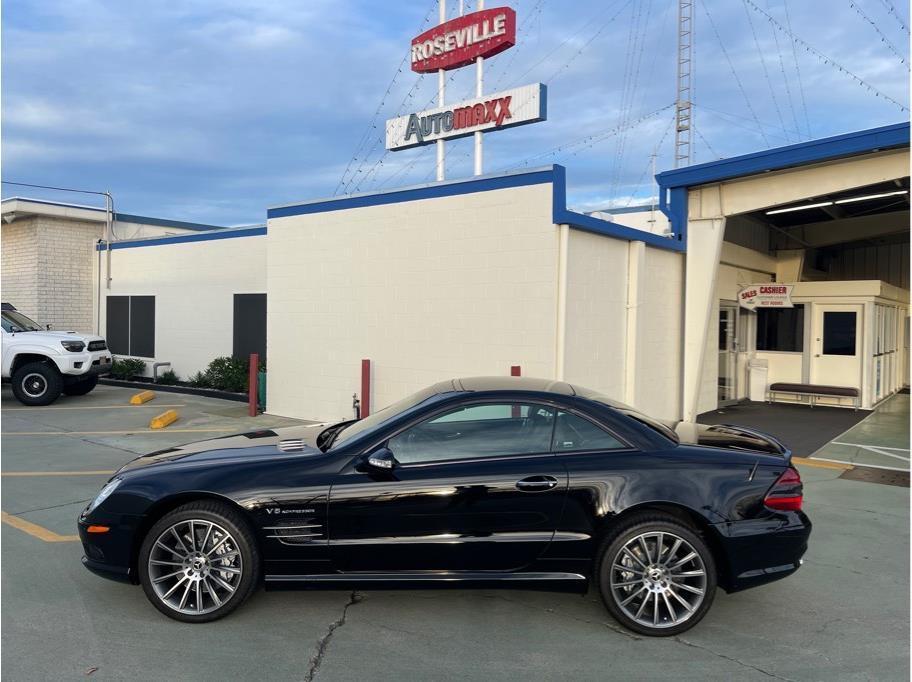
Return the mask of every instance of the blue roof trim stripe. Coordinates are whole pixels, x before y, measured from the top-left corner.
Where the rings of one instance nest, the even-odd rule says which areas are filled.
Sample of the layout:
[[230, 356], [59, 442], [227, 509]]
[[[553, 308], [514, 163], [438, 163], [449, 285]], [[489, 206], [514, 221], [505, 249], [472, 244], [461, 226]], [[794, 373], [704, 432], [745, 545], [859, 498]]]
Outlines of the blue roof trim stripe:
[[[168, 245], [193, 242], [200, 242], [236, 238], [267, 235], [267, 227], [256, 227], [212, 232], [207, 233], [189, 234], [146, 239], [112, 242], [111, 250], [121, 249]], [[105, 244], [100, 243], [96, 245], [96, 250], [101, 251], [107, 250]]]
[[659, 188], [659, 206], [670, 222], [672, 230], [686, 241], [688, 206], [688, 191], [690, 187], [715, 183], [736, 178], [833, 160], [876, 151], [906, 147], [910, 145], [910, 123], [900, 123], [791, 145], [731, 158], [663, 172], [656, 175]]
[[826, 161], [863, 153], [906, 146], [910, 144], [910, 123], [901, 123], [809, 141], [659, 173], [656, 177], [661, 188], [701, 185], [753, 174]]
[[686, 247], [683, 236], [673, 237], [666, 237], [575, 212], [566, 208], [566, 169], [560, 165], [554, 165], [553, 200], [553, 214], [552, 219], [555, 224], [567, 224], [572, 228], [629, 241], [641, 241], [651, 246], [674, 251], [684, 251]]
[[[204, 231], [226, 229], [226, 227], [222, 226], [165, 219], [115, 212], [113, 219], [131, 223], [167, 227], [172, 227], [197, 231]], [[97, 207], [66, 203], [19, 196], [3, 198], [3, 202], [15, 200], [45, 205], [80, 209], [104, 213], [105, 209]]]
[[484, 176], [479, 178], [424, 185], [385, 192], [345, 196], [306, 203], [275, 207], [268, 209], [266, 218], [271, 219], [349, 209], [360, 208], [451, 196], [455, 196], [487, 191], [548, 183], [552, 181], [553, 170], [549, 168], [514, 173]]

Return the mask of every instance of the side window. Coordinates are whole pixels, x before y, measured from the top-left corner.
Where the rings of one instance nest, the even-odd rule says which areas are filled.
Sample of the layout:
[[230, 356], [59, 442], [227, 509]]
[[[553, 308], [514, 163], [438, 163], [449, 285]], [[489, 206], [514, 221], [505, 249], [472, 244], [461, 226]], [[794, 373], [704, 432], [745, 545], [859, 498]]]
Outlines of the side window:
[[554, 436], [553, 451], [557, 452], [568, 451], [593, 450], [611, 450], [627, 448], [627, 446], [595, 424], [588, 420], [571, 413], [560, 411], [557, 415]]
[[387, 445], [400, 463], [414, 463], [540, 453], [549, 452], [554, 420], [554, 410], [546, 406], [511, 402], [472, 405], [455, 409], [416, 425], [390, 439]]

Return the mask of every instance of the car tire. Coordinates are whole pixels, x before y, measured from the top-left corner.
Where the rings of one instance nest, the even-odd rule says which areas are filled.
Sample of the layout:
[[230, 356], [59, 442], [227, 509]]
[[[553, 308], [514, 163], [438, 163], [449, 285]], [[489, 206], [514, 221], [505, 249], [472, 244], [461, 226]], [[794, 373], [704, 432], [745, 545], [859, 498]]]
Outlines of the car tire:
[[98, 376], [91, 376], [76, 382], [71, 383], [63, 386], [63, 393], [69, 396], [81, 396], [90, 393], [98, 384]]
[[677, 635], [695, 626], [705, 615], [711, 606], [717, 584], [717, 573], [713, 556], [706, 543], [694, 529], [673, 517], [659, 514], [644, 514], [629, 519], [604, 538], [598, 557], [597, 577], [600, 591], [604, 604], [613, 617], [626, 628], [643, 635], [660, 637]]
[[14, 372], [12, 378], [12, 388], [14, 396], [23, 404], [29, 406], [45, 406], [54, 402], [61, 394], [63, 387], [63, 380], [58, 370], [49, 362], [31, 362], [23, 365]]
[[191, 623], [209, 622], [225, 617], [241, 605], [259, 585], [260, 557], [255, 540], [246, 522], [239, 512], [222, 503], [206, 500], [185, 504], [167, 514], [151, 527], [143, 540], [138, 557], [138, 576], [146, 596], [159, 611], [175, 620]]

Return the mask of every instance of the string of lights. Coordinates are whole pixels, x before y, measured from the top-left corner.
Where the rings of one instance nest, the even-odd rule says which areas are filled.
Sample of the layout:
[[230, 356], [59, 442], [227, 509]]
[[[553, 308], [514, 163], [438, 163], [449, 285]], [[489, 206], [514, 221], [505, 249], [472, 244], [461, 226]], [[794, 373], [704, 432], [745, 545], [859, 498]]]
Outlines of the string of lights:
[[751, 0], [745, 0], [753, 10], [764, 16], [771, 24], [795, 43], [799, 45], [824, 63], [835, 68], [875, 95], [895, 105], [907, 113], [910, 109], [895, 99], [884, 93], [831, 58], [821, 52], [793, 33]]
[[[797, 44], [791, 40], [791, 44], [800, 97], [801, 104], [806, 127], [807, 139], [812, 139], [812, 135], [807, 105], [801, 72], [800, 63], [798, 57]], [[789, 33], [792, 33], [792, 29], [788, 4], [788, 0], [783, 0], [783, 6], [786, 23], [786, 27]]]
[[876, 31], [882, 42], [906, 67], [908, 71], [910, 68], [905, 56], [900, 53], [899, 51], [886, 36], [872, 19], [855, 3], [851, 1], [850, 7], [854, 9], [856, 13]]
[[[803, 136], [795, 105], [789, 78], [786, 71], [785, 63], [779, 39], [779, 32], [772, 28], [772, 34], [778, 58], [779, 66], [786, 92], [786, 100], [788, 104], [797, 135], [797, 140], [801, 140]], [[769, 0], [767, 0], [767, 8], [769, 8]]]
[[756, 124], [759, 131], [767, 148], [771, 146], [765, 131], [758, 118], [750, 99], [736, 70], [729, 54], [722, 40], [711, 13], [705, 3], [700, 4], [715, 36], [739, 90], [744, 98], [747, 108]]
[[764, 50], [761, 47], [755, 25], [749, 8], [746, 3], [742, 2], [743, 7], [750, 27], [755, 47], [757, 51], [764, 76], [776, 114], [782, 128], [785, 129], [785, 124], [784, 119], [769, 72], [764, 54]]

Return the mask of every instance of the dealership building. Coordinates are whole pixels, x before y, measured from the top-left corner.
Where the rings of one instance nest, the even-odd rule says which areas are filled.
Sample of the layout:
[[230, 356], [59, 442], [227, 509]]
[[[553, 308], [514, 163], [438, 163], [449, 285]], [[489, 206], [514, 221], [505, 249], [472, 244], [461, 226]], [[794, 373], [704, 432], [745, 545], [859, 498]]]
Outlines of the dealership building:
[[[82, 287], [63, 291], [12, 267], [11, 244], [44, 218], [33, 211], [66, 209], [18, 199], [3, 202], [3, 298], [42, 321], [55, 322], [38, 301], [52, 293], [83, 311], [74, 326], [102, 329], [115, 354], [168, 363], [183, 379], [204, 368], [217, 355], [265, 354], [269, 369], [267, 412], [306, 419], [337, 419], [351, 416], [353, 394], [379, 408], [430, 383], [455, 376], [521, 374], [577, 382], [660, 417], [692, 419], [702, 412], [745, 399], [764, 400], [773, 384], [793, 385], [768, 397], [783, 401], [805, 401], [815, 385], [841, 387], [814, 398], [819, 403], [870, 409], [909, 383], [909, 124], [899, 124], [821, 139], [660, 173], [658, 209], [580, 213], [568, 208], [565, 168], [554, 166], [269, 207], [265, 226], [226, 228], [162, 221], [129, 235], [118, 230], [109, 250], [87, 226], [78, 253]], [[369, 395], [362, 395], [362, 360], [370, 360]], [[61, 222], [58, 234], [77, 234]]]

